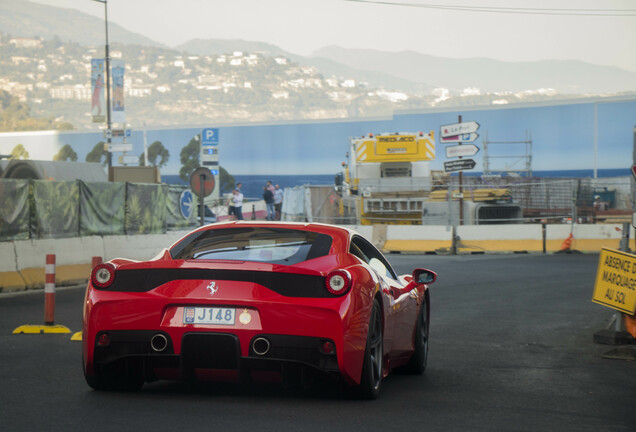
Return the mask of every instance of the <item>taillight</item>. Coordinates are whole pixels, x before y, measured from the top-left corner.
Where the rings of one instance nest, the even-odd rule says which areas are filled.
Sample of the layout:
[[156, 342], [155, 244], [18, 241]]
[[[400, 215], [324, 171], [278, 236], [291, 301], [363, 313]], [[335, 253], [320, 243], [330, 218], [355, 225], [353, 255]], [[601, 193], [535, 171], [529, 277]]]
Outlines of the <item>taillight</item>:
[[102, 333], [98, 336], [97, 341], [97, 345], [101, 347], [106, 347], [110, 345], [110, 337], [108, 333]]
[[330, 340], [323, 340], [321, 345], [321, 349], [322, 353], [329, 355], [334, 354], [335, 352], [335, 348], [334, 343]]
[[115, 276], [115, 269], [113, 265], [109, 263], [103, 263], [94, 267], [91, 276], [91, 282], [95, 287], [100, 288], [106, 288], [110, 286], [114, 282]]
[[325, 282], [327, 290], [331, 293], [335, 295], [343, 295], [347, 293], [352, 284], [352, 279], [348, 271], [344, 270], [337, 270], [332, 272], [326, 277]]

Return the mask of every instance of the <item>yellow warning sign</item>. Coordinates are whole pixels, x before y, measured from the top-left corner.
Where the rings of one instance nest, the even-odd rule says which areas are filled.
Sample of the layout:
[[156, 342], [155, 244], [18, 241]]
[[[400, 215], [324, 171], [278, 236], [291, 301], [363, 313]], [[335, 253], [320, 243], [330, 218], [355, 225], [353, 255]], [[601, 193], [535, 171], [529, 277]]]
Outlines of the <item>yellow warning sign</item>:
[[603, 248], [601, 251], [592, 301], [628, 314], [634, 314], [636, 307], [636, 255], [634, 255], [610, 249]]

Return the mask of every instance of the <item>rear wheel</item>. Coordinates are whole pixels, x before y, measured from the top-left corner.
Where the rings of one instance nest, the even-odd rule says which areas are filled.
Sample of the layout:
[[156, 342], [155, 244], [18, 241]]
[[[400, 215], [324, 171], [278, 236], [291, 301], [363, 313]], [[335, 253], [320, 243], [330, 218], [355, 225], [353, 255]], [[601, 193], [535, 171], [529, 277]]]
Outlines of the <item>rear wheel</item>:
[[96, 367], [92, 376], [87, 374], [84, 369], [85, 380], [90, 387], [96, 390], [117, 391], [126, 391], [131, 392], [140, 390], [144, 386], [143, 368], [135, 362], [123, 362], [123, 364], [109, 365], [109, 368], [104, 368]]
[[429, 338], [428, 295], [424, 295], [417, 321], [414, 338], [414, 353], [409, 362], [404, 366], [404, 372], [412, 374], [421, 374], [426, 370], [429, 346], [428, 340]]
[[381, 310], [378, 302], [375, 300], [372, 308], [366, 347], [363, 362], [362, 375], [360, 385], [355, 388], [356, 396], [363, 399], [377, 399], [382, 382], [383, 364], [383, 336]]

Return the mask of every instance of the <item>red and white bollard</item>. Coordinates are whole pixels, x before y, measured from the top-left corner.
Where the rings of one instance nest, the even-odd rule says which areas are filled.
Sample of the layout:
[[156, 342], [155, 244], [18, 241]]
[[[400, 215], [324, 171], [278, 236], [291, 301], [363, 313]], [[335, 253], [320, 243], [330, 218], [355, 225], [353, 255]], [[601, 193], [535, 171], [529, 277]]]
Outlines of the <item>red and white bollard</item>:
[[46, 254], [45, 281], [45, 325], [54, 325], [55, 305], [55, 270], [56, 254]]
[[98, 256], [93, 256], [92, 259], [91, 269], [95, 268], [98, 265], [102, 263], [102, 257]]

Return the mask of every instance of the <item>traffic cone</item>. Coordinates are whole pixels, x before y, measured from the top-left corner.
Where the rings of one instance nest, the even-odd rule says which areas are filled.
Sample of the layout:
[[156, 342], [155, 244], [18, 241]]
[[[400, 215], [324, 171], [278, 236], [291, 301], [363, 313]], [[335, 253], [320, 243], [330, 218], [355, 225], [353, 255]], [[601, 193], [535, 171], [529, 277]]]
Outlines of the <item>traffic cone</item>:
[[66, 326], [54, 324], [55, 302], [55, 268], [56, 256], [53, 254], [46, 254], [45, 277], [45, 304], [44, 325], [24, 325], [20, 326], [13, 331], [13, 334], [29, 334], [52, 333], [70, 333], [70, 330]]
[[573, 234], [571, 233], [563, 242], [561, 246], [561, 251], [568, 251], [570, 250], [572, 246]]

